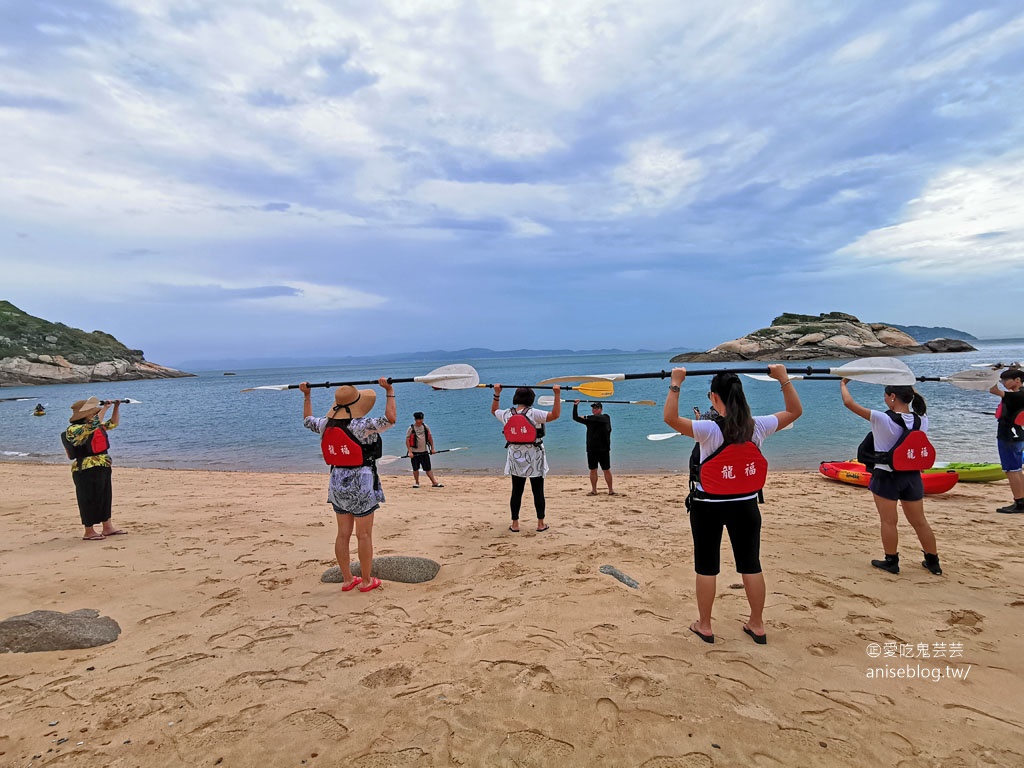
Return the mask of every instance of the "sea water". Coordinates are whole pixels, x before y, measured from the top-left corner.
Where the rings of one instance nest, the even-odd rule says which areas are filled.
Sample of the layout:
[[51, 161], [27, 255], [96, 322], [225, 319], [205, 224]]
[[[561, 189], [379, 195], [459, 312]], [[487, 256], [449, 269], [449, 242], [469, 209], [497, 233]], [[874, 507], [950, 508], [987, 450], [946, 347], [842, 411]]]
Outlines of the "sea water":
[[[302, 426], [302, 394], [296, 390], [240, 392], [243, 388], [272, 384], [422, 376], [450, 362], [474, 365], [483, 383], [530, 384], [553, 376], [668, 371], [673, 367], [667, 353], [632, 354], [487, 359], [304, 368], [240, 370], [227, 377], [223, 371], [202, 372], [194, 378], [7, 388], [0, 389], [0, 397], [29, 397], [26, 401], [0, 403], [0, 461], [67, 463], [58, 435], [67, 425], [71, 402], [91, 396], [103, 399], [132, 398], [143, 402], [121, 406], [121, 425], [110, 434], [115, 466], [277, 472], [326, 472], [317, 436]], [[405, 433], [415, 411], [423, 411], [438, 448], [465, 447], [469, 450], [435, 455], [433, 461], [438, 474], [500, 474], [506, 452], [499, 422], [489, 413], [492, 389], [434, 390], [422, 383], [395, 384], [398, 422], [384, 437], [384, 454], [403, 455]], [[814, 469], [823, 460], [850, 460], [869, 425], [841, 406], [838, 382], [796, 382], [805, 412], [792, 429], [770, 437], [763, 448], [773, 469]], [[617, 382], [612, 400], [655, 400], [656, 406], [608, 404], [603, 411], [612, 419], [612, 468], [619, 473], [684, 472], [693, 441], [682, 436], [659, 442], [646, 440], [647, 434], [671, 432], [661, 419], [668, 379]], [[928, 382], [917, 384], [928, 403], [930, 434], [941, 461], [997, 461], [993, 412], [998, 400], [986, 392], [962, 390], [948, 383]], [[918, 375], [941, 376], [972, 368], [971, 364], [1024, 360], [1024, 340], [976, 343], [977, 352], [900, 357]], [[573, 392], [562, 392], [566, 398], [561, 419], [548, 425], [545, 443], [553, 474], [586, 473], [585, 427], [571, 420]], [[754, 415], [780, 411], [784, 401], [776, 383], [744, 379], [744, 387]], [[709, 376], [691, 376], [683, 384], [679, 411], [689, 417], [693, 406], [706, 410]], [[850, 392], [864, 406], [884, 410], [882, 386], [853, 382]], [[313, 414], [323, 417], [332, 401], [330, 389], [313, 390]], [[407, 473], [410, 463], [404, 459], [381, 467], [382, 473]], [[691, 364], [689, 370], [767, 363]], [[839, 367], [845, 360], [810, 362], [816, 368]], [[373, 415], [383, 415], [384, 393], [380, 391]], [[501, 407], [511, 407], [512, 389], [502, 392]], [[36, 403], [47, 404], [47, 416], [32, 416]], [[580, 415], [591, 414], [589, 405], [580, 404]], [[789, 362], [791, 369], [809, 365]]]

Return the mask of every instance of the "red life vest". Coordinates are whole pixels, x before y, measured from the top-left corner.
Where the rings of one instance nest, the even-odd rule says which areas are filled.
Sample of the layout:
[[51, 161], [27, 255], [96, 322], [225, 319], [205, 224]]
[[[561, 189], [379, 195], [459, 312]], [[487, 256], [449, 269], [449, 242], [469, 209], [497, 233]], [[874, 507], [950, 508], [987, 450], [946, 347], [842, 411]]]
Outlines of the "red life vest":
[[766, 482], [768, 465], [767, 461], [755, 443], [751, 441], [739, 443], [725, 443], [699, 464], [699, 475], [702, 492], [697, 491], [697, 497], [730, 498], [737, 498], [761, 492]]
[[376, 459], [382, 455], [382, 442], [378, 439], [372, 444], [361, 443], [350, 430], [350, 419], [337, 420], [329, 419], [322, 435], [321, 442], [321, 449], [325, 462], [332, 467], [349, 467], [374, 466]]
[[510, 444], [526, 444], [541, 445], [544, 434], [543, 424], [539, 427], [526, 417], [525, 412], [520, 412], [514, 409], [510, 409], [511, 415], [504, 425], [503, 432], [507, 442], [506, 447]]
[[[406, 439], [406, 444], [411, 454], [416, 442], [415, 424], [409, 426]], [[432, 436], [428, 427], [424, 423], [424, 438], [427, 451], [433, 443]]]
[[921, 417], [914, 413], [913, 426], [908, 429], [901, 415], [889, 410], [885, 413], [903, 430], [895, 445], [888, 451], [878, 451], [874, 449], [873, 433], [869, 432], [858, 448], [857, 458], [870, 470], [876, 465], [887, 465], [896, 471], [918, 471], [931, 468], [934, 464], [936, 458], [935, 449], [921, 429]]
[[105, 429], [101, 426], [95, 430], [87, 441], [80, 445], [76, 445], [69, 440], [66, 430], [61, 433], [61, 440], [68, 458], [77, 461], [77, 465], [80, 470], [83, 459], [90, 456], [98, 455], [108, 452], [110, 443]]

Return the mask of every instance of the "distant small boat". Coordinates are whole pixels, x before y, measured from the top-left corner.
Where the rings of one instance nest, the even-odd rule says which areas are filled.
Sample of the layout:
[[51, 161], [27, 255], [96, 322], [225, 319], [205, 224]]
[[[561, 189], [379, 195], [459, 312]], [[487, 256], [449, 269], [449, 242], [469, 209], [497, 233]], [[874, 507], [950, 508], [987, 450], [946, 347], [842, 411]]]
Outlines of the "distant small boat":
[[223, 375], [228, 376], [230, 376], [237, 375], [233, 372], [224, 372]]

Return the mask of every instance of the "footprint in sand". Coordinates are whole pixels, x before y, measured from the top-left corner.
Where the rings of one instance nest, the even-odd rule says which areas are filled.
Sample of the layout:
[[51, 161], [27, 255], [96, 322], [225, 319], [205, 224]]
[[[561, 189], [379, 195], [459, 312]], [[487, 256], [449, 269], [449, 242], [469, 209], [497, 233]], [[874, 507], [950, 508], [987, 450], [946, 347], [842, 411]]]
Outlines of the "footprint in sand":
[[618, 706], [611, 700], [607, 698], [602, 698], [597, 701], [596, 708], [604, 730], [609, 732], [614, 730], [618, 724], [620, 713]]
[[815, 644], [808, 647], [808, 651], [813, 655], [820, 657], [828, 657], [836, 655], [836, 649], [830, 646], [822, 644]]

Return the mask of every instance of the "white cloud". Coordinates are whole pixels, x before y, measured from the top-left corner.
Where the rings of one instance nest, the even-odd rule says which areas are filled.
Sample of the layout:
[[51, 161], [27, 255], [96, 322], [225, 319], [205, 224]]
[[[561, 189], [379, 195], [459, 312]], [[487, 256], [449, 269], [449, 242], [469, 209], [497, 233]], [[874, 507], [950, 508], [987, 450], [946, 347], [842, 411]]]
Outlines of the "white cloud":
[[842, 46], [832, 57], [834, 63], [845, 64], [871, 58], [886, 44], [890, 36], [887, 31], [877, 30], [861, 36]]
[[836, 253], [841, 260], [854, 258], [864, 262], [889, 263], [919, 279], [957, 275], [1005, 274], [1008, 268], [1021, 268], [1024, 249], [1024, 220], [1019, 212], [1024, 208], [1024, 157], [1016, 156], [974, 168], [957, 168], [944, 172], [929, 183], [920, 196], [907, 204], [900, 223], [870, 231]]
[[640, 213], [656, 213], [687, 201], [693, 196], [693, 188], [703, 175], [702, 165], [699, 161], [687, 158], [683, 152], [667, 145], [661, 138], [652, 138], [635, 144], [629, 148], [629, 156], [626, 162], [614, 170], [611, 181], [618, 187], [617, 200], [609, 206], [615, 214]]

